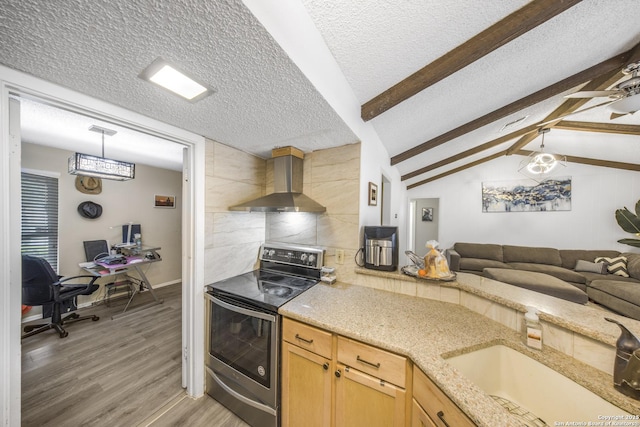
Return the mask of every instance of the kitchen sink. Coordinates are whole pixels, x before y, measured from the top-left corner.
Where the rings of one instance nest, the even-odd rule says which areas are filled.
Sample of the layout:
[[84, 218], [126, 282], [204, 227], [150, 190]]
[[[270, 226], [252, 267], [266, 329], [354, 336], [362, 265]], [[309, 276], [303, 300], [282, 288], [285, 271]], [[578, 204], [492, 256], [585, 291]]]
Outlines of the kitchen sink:
[[586, 423], [574, 425], [586, 425], [590, 422], [599, 423], [615, 419], [624, 420], [629, 414], [556, 371], [533, 359], [504, 345], [495, 345], [490, 347], [449, 358], [446, 361], [511, 412], [529, 420], [530, 425], [542, 425], [540, 419], [550, 426], [568, 422]]

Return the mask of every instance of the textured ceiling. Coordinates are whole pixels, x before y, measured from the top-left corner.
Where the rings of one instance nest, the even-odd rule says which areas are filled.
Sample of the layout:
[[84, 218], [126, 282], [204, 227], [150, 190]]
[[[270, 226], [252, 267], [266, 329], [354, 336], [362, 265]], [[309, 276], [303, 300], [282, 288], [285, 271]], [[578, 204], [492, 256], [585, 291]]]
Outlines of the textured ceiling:
[[[357, 142], [354, 135], [283, 52], [240, 1], [188, 1], [172, 2], [115, 0], [110, 2], [73, 0], [62, 2], [45, 2], [37, 0], [2, 1], [0, 13], [0, 63], [218, 141], [264, 157], [269, 157], [273, 146], [294, 145], [305, 151]], [[217, 90], [214, 95], [193, 105], [137, 77], [144, 68], [160, 55]]]
[[[303, 74], [294, 56], [290, 59], [265, 29], [240, 0], [215, 1], [185, 0], [178, 2], [113, 0], [109, 2], [72, 0], [58, 3], [33, 0], [0, 0], [0, 63], [266, 158], [273, 146], [294, 145], [307, 151], [355, 142], [357, 138]], [[637, 0], [586, 0], [369, 121], [391, 157], [623, 52], [640, 43], [637, 21]], [[427, 0], [421, 1], [405, 0], [264, 0], [273, 13], [285, 14], [292, 3], [301, 2], [360, 103], [364, 103], [526, 4], [525, 0]], [[562, 94], [492, 123], [396, 165], [402, 175], [502, 136], [501, 128], [508, 122], [528, 115], [519, 128], [543, 119], [563, 101]], [[611, 147], [620, 147], [623, 154], [601, 143], [602, 138], [575, 132], [555, 131], [547, 135], [547, 144], [561, 154], [640, 163], [639, 136], [617, 136]], [[214, 95], [192, 105], [136, 77], [141, 70], [160, 55], [217, 90]], [[571, 120], [609, 122], [609, 112], [604, 108], [573, 116]], [[510, 147], [511, 141], [446, 167], [455, 167]], [[640, 114], [619, 119], [614, 123], [640, 124]], [[443, 167], [406, 182], [410, 183], [443, 172]], [[536, 139], [524, 149], [534, 149], [540, 143]]]

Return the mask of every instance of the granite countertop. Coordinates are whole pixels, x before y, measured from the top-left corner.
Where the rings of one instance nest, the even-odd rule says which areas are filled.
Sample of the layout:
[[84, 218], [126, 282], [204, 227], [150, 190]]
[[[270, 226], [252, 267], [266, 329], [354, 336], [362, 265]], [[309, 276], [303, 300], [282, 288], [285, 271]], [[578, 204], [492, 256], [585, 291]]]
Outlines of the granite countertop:
[[284, 316], [409, 357], [422, 370], [478, 425], [490, 427], [518, 425], [519, 422], [489, 396], [447, 363], [445, 358], [498, 344], [506, 345], [531, 357], [560, 372], [631, 414], [640, 414], [640, 402], [626, 397], [613, 389], [611, 376], [548, 347], [541, 351], [532, 350], [521, 343], [519, 333], [488, 318], [456, 304], [421, 298], [338, 282], [334, 285], [318, 284], [281, 307], [279, 311]]

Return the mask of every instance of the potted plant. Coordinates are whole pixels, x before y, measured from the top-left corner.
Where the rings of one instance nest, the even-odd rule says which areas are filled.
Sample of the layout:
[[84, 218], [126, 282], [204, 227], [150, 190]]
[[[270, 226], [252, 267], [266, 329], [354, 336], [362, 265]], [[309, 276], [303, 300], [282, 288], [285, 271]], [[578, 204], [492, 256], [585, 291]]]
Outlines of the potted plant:
[[[626, 207], [616, 210], [615, 215], [616, 220], [622, 229], [627, 232], [633, 234], [638, 237], [640, 237], [640, 199], [635, 206], [635, 213], [632, 212]], [[640, 239], [627, 238], [618, 240], [619, 243], [625, 244], [636, 247], [640, 247]]]

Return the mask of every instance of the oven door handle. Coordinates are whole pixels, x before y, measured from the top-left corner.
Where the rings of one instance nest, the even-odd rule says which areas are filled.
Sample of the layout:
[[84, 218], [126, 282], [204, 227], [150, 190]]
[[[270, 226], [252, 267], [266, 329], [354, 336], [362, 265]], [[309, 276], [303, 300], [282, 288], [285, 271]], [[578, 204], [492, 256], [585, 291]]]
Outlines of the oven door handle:
[[228, 386], [208, 367], [206, 367], [206, 370], [210, 376], [214, 379], [219, 386], [232, 396], [246, 404], [262, 411], [270, 414], [275, 416], [277, 411], [273, 408], [250, 399], [243, 395], [237, 392]]
[[276, 317], [272, 315], [265, 313], [251, 310], [240, 307], [230, 304], [215, 297], [205, 292], [205, 296], [215, 304], [232, 311], [254, 317], [274, 322], [276, 321]]

